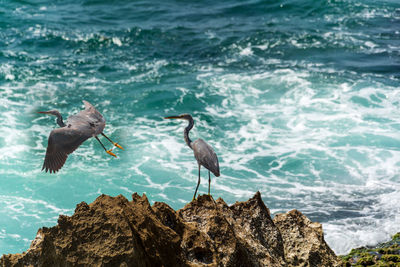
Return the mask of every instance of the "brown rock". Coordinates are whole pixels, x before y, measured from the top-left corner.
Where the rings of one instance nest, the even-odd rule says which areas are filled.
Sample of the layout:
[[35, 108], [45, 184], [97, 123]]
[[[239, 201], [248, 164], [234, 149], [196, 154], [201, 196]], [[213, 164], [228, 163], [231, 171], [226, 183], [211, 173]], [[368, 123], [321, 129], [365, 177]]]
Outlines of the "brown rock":
[[289, 266], [308, 266], [312, 267], [317, 266], [341, 266], [341, 262], [340, 260], [325, 242], [321, 224], [316, 222], [312, 222], [300, 212], [295, 209], [284, 214], [277, 214], [274, 219], [275, 225], [278, 227], [283, 238], [285, 258]]
[[132, 202], [121, 196], [113, 197], [102, 195], [89, 205], [84, 202], [77, 205], [75, 212], [71, 217], [60, 215], [57, 226], [39, 229], [36, 237], [27, 251], [21, 254], [5, 255], [0, 259], [0, 266], [289, 266], [336, 266], [338, 260], [323, 239], [322, 229], [320, 224], [310, 222], [307, 218], [297, 211], [280, 215], [273, 221], [267, 208], [262, 201], [258, 191], [255, 196], [246, 202], [238, 202], [229, 207], [221, 198], [215, 201], [209, 196], [204, 195], [186, 205], [183, 209], [176, 211], [164, 203], [157, 202], [151, 207], [146, 196], [132, 195]]

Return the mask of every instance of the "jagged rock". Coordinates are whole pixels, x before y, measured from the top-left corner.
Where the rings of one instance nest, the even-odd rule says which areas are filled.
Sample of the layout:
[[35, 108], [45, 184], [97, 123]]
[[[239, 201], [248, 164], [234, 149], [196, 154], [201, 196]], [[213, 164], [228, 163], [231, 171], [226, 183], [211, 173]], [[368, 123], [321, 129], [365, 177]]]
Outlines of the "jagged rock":
[[0, 259], [0, 266], [337, 266], [340, 261], [324, 241], [321, 225], [310, 221], [298, 211], [278, 215], [272, 220], [268, 209], [264, 204], [258, 191], [254, 197], [245, 202], [238, 202], [229, 207], [221, 198], [215, 201], [210, 196], [204, 195], [186, 205], [183, 209], [176, 211], [164, 203], [157, 202], [151, 207], [146, 196], [132, 194], [132, 202], [121, 196], [113, 197], [102, 195], [89, 205], [84, 202], [77, 205], [75, 212], [71, 217], [60, 215], [57, 226], [40, 228], [28, 251], [21, 254], [5, 255]]
[[326, 243], [323, 236], [322, 225], [316, 222], [311, 222], [307, 217], [297, 210], [293, 210], [283, 214], [277, 214], [274, 218], [274, 224], [278, 227], [283, 238], [284, 246], [284, 250], [286, 261], [289, 266], [307, 266], [311, 267], [316, 266], [341, 266], [341, 261], [334, 253]]

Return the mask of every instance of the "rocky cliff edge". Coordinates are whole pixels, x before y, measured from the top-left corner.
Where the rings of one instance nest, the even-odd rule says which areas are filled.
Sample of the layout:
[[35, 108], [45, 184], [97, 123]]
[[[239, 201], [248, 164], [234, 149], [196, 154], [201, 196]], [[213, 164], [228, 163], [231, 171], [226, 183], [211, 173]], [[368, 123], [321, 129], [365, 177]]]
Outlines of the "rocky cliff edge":
[[163, 202], [156, 202], [152, 207], [145, 195], [132, 194], [132, 202], [121, 195], [116, 197], [101, 195], [91, 205], [84, 202], [78, 204], [72, 217], [60, 215], [56, 226], [49, 228], [44, 227], [39, 230], [29, 249], [25, 253], [4, 255], [0, 260], [0, 266], [210, 266], [340, 266], [341, 262], [324, 240], [321, 224], [311, 221], [299, 211], [293, 210], [284, 214], [278, 214], [272, 220], [269, 210], [262, 201], [260, 193], [258, 191], [251, 199], [228, 206], [221, 198], [215, 201], [208, 195], [200, 196], [180, 210], [176, 211]]

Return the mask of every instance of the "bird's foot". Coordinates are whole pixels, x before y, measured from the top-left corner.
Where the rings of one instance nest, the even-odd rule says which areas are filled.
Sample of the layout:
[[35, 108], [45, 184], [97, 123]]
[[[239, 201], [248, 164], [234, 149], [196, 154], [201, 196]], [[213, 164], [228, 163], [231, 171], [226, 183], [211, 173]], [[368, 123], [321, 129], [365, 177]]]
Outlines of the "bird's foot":
[[112, 156], [114, 156], [116, 159], [117, 157], [112, 151], [112, 149], [108, 150], [105, 152]]
[[124, 150], [122, 146], [121, 146], [117, 143], [113, 143], [113, 145], [123, 150]]

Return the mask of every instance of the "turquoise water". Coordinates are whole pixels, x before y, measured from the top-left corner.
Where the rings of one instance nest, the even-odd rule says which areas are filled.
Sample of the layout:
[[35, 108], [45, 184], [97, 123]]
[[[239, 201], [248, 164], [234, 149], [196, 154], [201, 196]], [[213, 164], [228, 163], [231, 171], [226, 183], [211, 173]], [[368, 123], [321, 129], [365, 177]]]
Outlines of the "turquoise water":
[[[184, 143], [183, 134], [186, 122], [162, 120], [164, 116], [191, 113], [196, 121], [191, 134], [192, 139], [202, 138], [213, 146], [220, 159], [221, 177], [212, 179], [213, 198], [223, 197], [228, 203], [249, 199], [258, 189], [273, 214], [296, 208], [323, 225], [327, 242], [338, 253], [345, 253], [351, 248], [384, 240], [399, 230], [400, 220], [400, 4], [397, 0], [377, 1], [364, 0], [294, 1], [133, 1], [76, 0], [66, 4], [60, 1], [5, 1], [0, 6], [0, 254], [26, 251], [40, 226], [55, 226], [59, 213], [72, 215], [76, 204], [82, 201], [91, 202], [101, 193], [130, 197], [133, 192], [146, 193], [151, 201], [165, 201], [177, 210], [191, 200], [197, 180], [197, 165], [190, 149]], [[60, 172], [55, 175], [41, 172], [48, 135], [57, 126], [53, 117], [38, 115], [36, 111], [58, 109], [65, 118], [83, 109], [83, 98], [95, 105], [108, 121], [104, 132], [125, 147], [125, 151], [115, 149], [118, 159], [110, 157], [93, 138], [88, 140], [71, 155]], [[199, 193], [207, 193], [207, 172], [203, 170]]]

